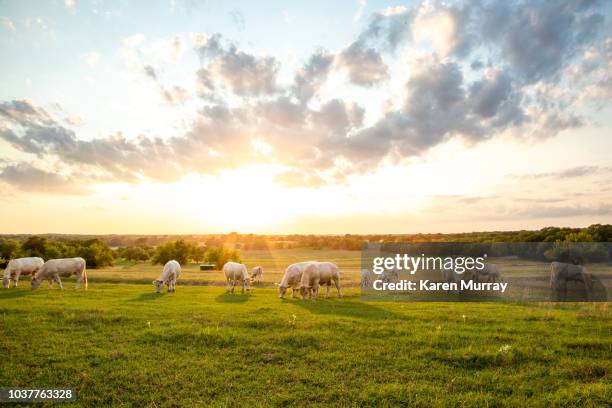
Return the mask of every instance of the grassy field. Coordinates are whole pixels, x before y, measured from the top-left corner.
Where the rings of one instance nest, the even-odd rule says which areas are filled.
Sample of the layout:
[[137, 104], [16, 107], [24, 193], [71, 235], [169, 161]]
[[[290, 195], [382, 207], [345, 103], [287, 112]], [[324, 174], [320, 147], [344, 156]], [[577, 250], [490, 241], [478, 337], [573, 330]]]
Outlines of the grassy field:
[[126, 265], [100, 270], [90, 270], [90, 290], [77, 292], [69, 280], [63, 292], [56, 289], [31, 291], [25, 279], [21, 288], [0, 291], [0, 386], [41, 387], [71, 387], [77, 390], [77, 406], [115, 406], [371, 406], [606, 406], [612, 399], [612, 314], [608, 303], [537, 304], [364, 302], [360, 299], [359, 289], [352, 284], [359, 271], [359, 253], [346, 251], [308, 253], [287, 251], [271, 256], [253, 251], [244, 255], [248, 265], [262, 264], [266, 269], [266, 286], [274, 281], [287, 263], [303, 259], [335, 259], [343, 269], [346, 295], [343, 299], [280, 300], [272, 287], [256, 287], [250, 295], [226, 294], [218, 272], [200, 272], [189, 266], [173, 294], [155, 294], [150, 281], [160, 272], [160, 266]]

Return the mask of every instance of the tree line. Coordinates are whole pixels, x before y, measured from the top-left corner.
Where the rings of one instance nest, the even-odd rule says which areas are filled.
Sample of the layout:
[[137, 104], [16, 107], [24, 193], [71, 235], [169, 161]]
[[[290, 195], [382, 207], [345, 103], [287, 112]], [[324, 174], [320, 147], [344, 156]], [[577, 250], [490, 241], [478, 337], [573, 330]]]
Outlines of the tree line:
[[[602, 243], [612, 243], [612, 224], [595, 224], [585, 228], [571, 228], [549, 227], [533, 231], [499, 231], [444, 234], [440, 233], [427, 234], [307, 235], [292, 234], [284, 235], [263, 235], [230, 233], [226, 234], [191, 235], [76, 235], [46, 234], [38, 236], [5, 234], [0, 239], [0, 267], [13, 258], [25, 256], [39, 256], [45, 259], [80, 256], [86, 260], [89, 267], [101, 267], [110, 265], [120, 258], [129, 261], [150, 261], [154, 263], [163, 263], [172, 258], [183, 264], [189, 262], [207, 262], [221, 265], [228, 260], [240, 260], [239, 250], [297, 249], [319, 249], [360, 250], [366, 242], [377, 242], [385, 244], [400, 242], [424, 243], [429, 242], [447, 242], [479, 244], [497, 244], [489, 250], [502, 251], [500, 243], [513, 243], [506, 247], [505, 253], [532, 259], [546, 260], [552, 257], [558, 259], [569, 256], [570, 247], [575, 255], [577, 245], [563, 247], [563, 243], [595, 242], [603, 244], [584, 246], [579, 257], [585, 260], [603, 260], [612, 259], [611, 246]], [[516, 244], [532, 242], [543, 244], [521, 246]]]
[[4, 268], [10, 259], [22, 257], [40, 257], [45, 260], [61, 258], [80, 257], [84, 258], [88, 268], [97, 268], [113, 265], [116, 260], [137, 261], [150, 261], [154, 264], [164, 264], [173, 258], [183, 265], [190, 262], [201, 262], [214, 263], [219, 269], [227, 261], [240, 261], [239, 251], [224, 246], [218, 247], [206, 247], [182, 240], [178, 240], [164, 243], [155, 247], [143, 245], [137, 245], [112, 249], [103, 240], [96, 238], [81, 240], [55, 240], [40, 236], [30, 236], [24, 240], [0, 238], [0, 266]]

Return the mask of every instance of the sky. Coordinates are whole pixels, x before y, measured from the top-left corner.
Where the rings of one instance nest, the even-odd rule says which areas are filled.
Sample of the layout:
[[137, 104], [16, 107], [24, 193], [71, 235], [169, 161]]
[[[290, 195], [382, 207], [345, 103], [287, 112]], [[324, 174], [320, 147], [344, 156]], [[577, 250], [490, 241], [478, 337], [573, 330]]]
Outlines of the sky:
[[191, 233], [309, 233], [318, 234], [452, 232], [535, 229], [547, 226], [585, 226], [596, 223], [612, 223], [612, 31], [610, 2], [592, 0], [526, 1], [340, 1], [278, 2], [168, 0], [151, 2], [72, 0], [29, 2], [0, 0], [0, 233], [176, 234]]

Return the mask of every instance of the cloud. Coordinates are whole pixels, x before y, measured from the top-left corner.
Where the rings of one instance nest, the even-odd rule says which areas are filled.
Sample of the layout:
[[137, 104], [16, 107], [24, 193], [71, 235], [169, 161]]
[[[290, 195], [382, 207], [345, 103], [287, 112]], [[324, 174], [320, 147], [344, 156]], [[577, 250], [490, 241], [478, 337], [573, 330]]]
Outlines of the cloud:
[[390, 7], [380, 12], [373, 13], [369, 19], [369, 23], [359, 36], [357, 41], [364, 46], [375, 46], [379, 49], [393, 52], [402, 44], [411, 39], [410, 29], [416, 10], [401, 6]]
[[15, 32], [16, 30], [16, 28], [14, 24], [11, 19], [7, 18], [9, 17], [0, 16], [0, 26], [1, 26], [10, 31]]
[[524, 179], [542, 179], [547, 178], [564, 180], [570, 178], [578, 178], [612, 172], [612, 167], [596, 166], [587, 165], [583, 166], [578, 166], [552, 172], [533, 173], [516, 175], [510, 175], [511, 178]]
[[385, 80], [389, 77], [387, 66], [384, 63], [380, 54], [374, 48], [365, 48], [363, 44], [359, 42], [355, 42], [346, 48], [338, 55], [337, 66], [347, 71], [350, 82], [356, 85], [370, 87], [376, 85]]
[[496, 45], [501, 59], [508, 62], [519, 76], [527, 82], [533, 82], [556, 75], [564, 65], [576, 55], [579, 49], [593, 39], [604, 22], [604, 17], [595, 10], [598, 1], [562, 0], [557, 2], [537, 1], [514, 4], [510, 2], [499, 2], [491, 3], [482, 9], [480, 22], [482, 39]]
[[189, 91], [186, 89], [177, 85], [167, 86], [162, 83], [159, 78], [156, 70], [150, 65], [146, 65], [142, 67], [145, 75], [152, 79], [159, 86], [159, 90], [163, 100], [167, 103], [171, 105], [175, 105], [184, 103], [188, 99], [190, 95]]
[[353, 17], [353, 22], [355, 22], [359, 21], [362, 17], [364, 10], [367, 5], [367, 0], [358, 0], [358, 8]]
[[236, 27], [238, 31], [244, 31], [245, 29], [245, 18], [242, 12], [238, 10], [234, 10], [229, 13], [231, 19], [233, 23]]
[[277, 89], [276, 78], [281, 64], [272, 56], [256, 57], [240, 50], [233, 44], [224, 45], [220, 34], [215, 34], [211, 36], [202, 36], [197, 39], [196, 49], [202, 60], [206, 65], [206, 69], [212, 79], [221, 84], [238, 96], [257, 96], [275, 93]]
[[53, 194], [63, 194], [80, 195], [87, 194], [88, 191], [82, 184], [70, 177], [60, 175], [54, 172], [50, 172], [37, 168], [25, 163], [4, 166], [0, 171], [0, 181], [8, 184], [23, 191], [34, 192], [41, 192]]
[[[122, 39], [122, 54], [131, 69], [153, 79], [165, 104], [181, 105], [193, 94], [193, 113], [180, 133], [154, 137], [134, 137], [120, 132], [84, 140], [70, 121], [26, 100], [0, 101], [0, 139], [33, 159], [48, 159], [67, 164], [75, 174], [93, 174], [105, 180], [139, 182], [143, 180], [174, 181], [189, 173], [211, 173], [255, 163], [274, 163], [288, 170], [277, 179], [284, 184], [318, 186], [342, 181], [352, 174], [371, 171], [384, 162], [396, 163], [419, 156], [442, 143], [455, 139], [471, 145], [502, 135], [530, 140], [553, 137], [565, 129], [581, 126], [589, 120], [578, 104], [595, 101], [605, 105], [610, 99], [612, 39], [605, 37], [597, 2], [562, 0], [558, 2], [477, 2], [469, 0], [450, 3], [428, 1], [381, 10], [365, 20], [363, 29], [347, 46], [337, 50], [315, 49], [294, 72], [282, 70], [279, 57], [249, 53], [219, 34], [191, 34], [191, 43], [201, 63], [195, 72], [195, 85], [166, 83], [164, 79], [182, 53], [186, 43], [184, 35], [150, 42], [142, 33]], [[330, 95], [326, 85], [341, 79], [364, 88]], [[367, 99], [384, 93], [392, 95], [383, 114], [374, 110]], [[530, 42], [520, 30], [538, 38], [521, 50], [517, 42]], [[402, 70], [402, 83], [389, 75]], [[589, 169], [575, 170], [559, 177], [569, 177]], [[438, 37], [431, 37], [427, 27], [436, 27]], [[256, 146], [266, 146], [264, 155]], [[516, 7], [516, 12], [510, 13], [508, 7]], [[542, 56], [531, 46], [541, 48]]]
[[318, 91], [324, 83], [327, 78], [333, 63], [334, 56], [324, 49], [321, 48], [311, 55], [309, 59], [303, 67], [296, 72], [294, 80], [293, 92], [300, 101], [306, 102], [312, 98]]

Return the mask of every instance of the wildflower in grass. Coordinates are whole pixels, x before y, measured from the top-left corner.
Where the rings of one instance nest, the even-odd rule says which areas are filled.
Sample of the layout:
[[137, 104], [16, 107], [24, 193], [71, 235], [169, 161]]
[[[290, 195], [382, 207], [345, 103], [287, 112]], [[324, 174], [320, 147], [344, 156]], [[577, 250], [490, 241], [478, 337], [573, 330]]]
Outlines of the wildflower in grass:
[[504, 344], [506, 345], [501, 346], [498, 351], [503, 354], [505, 354], [509, 352], [511, 350], [512, 346], [508, 344]]

